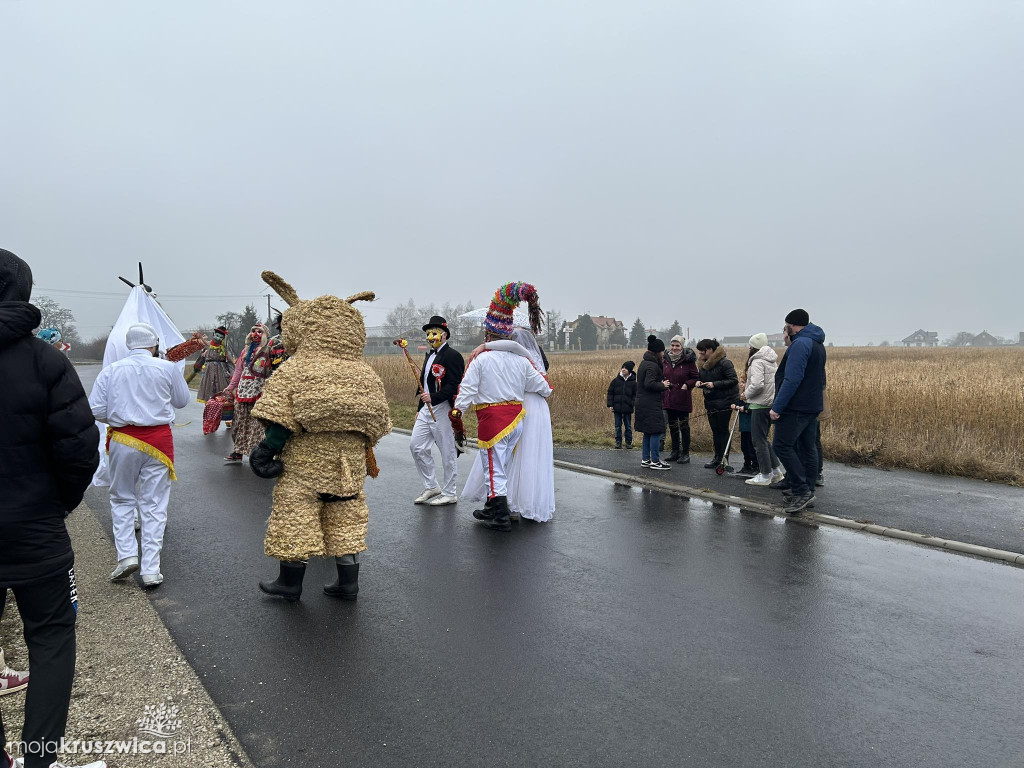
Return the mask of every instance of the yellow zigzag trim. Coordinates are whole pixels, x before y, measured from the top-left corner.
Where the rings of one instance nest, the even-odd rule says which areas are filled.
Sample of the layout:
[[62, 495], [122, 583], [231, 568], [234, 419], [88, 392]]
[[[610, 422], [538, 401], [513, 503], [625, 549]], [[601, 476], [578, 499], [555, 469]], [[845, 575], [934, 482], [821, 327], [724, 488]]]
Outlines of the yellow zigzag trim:
[[472, 410], [476, 411], [496, 406], [511, 405], [522, 405], [522, 401], [501, 401], [503, 402], [492, 403], [476, 404], [472, 406]]
[[110, 430], [110, 438], [113, 442], [117, 442], [140, 451], [163, 464], [168, 468], [171, 480], [176, 482], [177, 478], [173, 463], [168, 456], [161, 451], [149, 444], [132, 436], [118, 431]]
[[478, 441], [478, 448], [485, 449], [489, 449], [513, 432], [522, 421], [526, 414], [525, 407], [509, 425], [489, 441]]

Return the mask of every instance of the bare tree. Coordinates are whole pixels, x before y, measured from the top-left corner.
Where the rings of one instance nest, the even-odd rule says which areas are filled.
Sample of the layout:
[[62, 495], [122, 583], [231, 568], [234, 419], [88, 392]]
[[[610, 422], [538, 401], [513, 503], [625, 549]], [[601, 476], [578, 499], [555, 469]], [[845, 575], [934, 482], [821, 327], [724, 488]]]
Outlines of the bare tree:
[[391, 336], [398, 337], [408, 332], [411, 328], [415, 327], [420, 313], [411, 297], [406, 304], [397, 306], [386, 315], [385, 322], [387, 328]]
[[40, 311], [42, 318], [39, 328], [53, 328], [60, 332], [63, 341], [73, 346], [81, 342], [76, 326], [75, 319], [72, 311], [64, 307], [50, 297], [43, 295], [34, 298], [32, 302]]

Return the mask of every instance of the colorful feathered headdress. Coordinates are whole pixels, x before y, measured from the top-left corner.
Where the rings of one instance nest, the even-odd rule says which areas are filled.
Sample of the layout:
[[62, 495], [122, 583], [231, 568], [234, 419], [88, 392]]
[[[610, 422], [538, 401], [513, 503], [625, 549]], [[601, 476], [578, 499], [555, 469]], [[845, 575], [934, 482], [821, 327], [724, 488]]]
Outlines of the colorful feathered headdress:
[[523, 302], [528, 303], [530, 326], [535, 334], [540, 332], [543, 313], [539, 305], [539, 297], [536, 289], [533, 285], [522, 282], [510, 282], [501, 286], [495, 293], [485, 318], [485, 328], [492, 333], [501, 336], [510, 336], [514, 329], [513, 311]]

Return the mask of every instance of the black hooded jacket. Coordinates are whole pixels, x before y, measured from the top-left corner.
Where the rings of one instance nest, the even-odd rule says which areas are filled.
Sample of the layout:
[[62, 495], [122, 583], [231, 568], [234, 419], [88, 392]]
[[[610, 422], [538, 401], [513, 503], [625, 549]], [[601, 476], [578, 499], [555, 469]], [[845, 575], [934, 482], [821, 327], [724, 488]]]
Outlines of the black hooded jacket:
[[65, 355], [31, 334], [42, 316], [29, 302], [32, 279], [27, 263], [0, 248], [0, 368], [5, 374], [4, 390], [0, 402], [0, 587], [18, 586], [50, 577], [72, 566], [73, 552], [63, 518], [80, 503], [99, 462], [98, 446], [99, 436], [85, 392], [73, 367]]

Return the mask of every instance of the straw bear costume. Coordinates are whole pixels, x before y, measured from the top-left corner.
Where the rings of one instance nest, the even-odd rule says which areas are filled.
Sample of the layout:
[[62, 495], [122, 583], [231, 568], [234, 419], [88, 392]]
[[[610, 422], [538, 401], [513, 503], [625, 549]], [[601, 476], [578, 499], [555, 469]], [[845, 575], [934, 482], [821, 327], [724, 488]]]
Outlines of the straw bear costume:
[[282, 340], [289, 357], [266, 383], [253, 414], [267, 426], [267, 438], [254, 455], [254, 472], [260, 460], [280, 455], [280, 474], [273, 496], [273, 505], [265, 540], [265, 554], [294, 565], [312, 556], [352, 556], [364, 550], [369, 511], [362, 488], [367, 473], [377, 474], [371, 448], [392, 429], [383, 383], [362, 357], [366, 336], [362, 315], [351, 302], [374, 299], [374, 293], [362, 293], [343, 299], [330, 295], [302, 302], [293, 288], [272, 272], [263, 272], [263, 278], [289, 305], [282, 318]]

